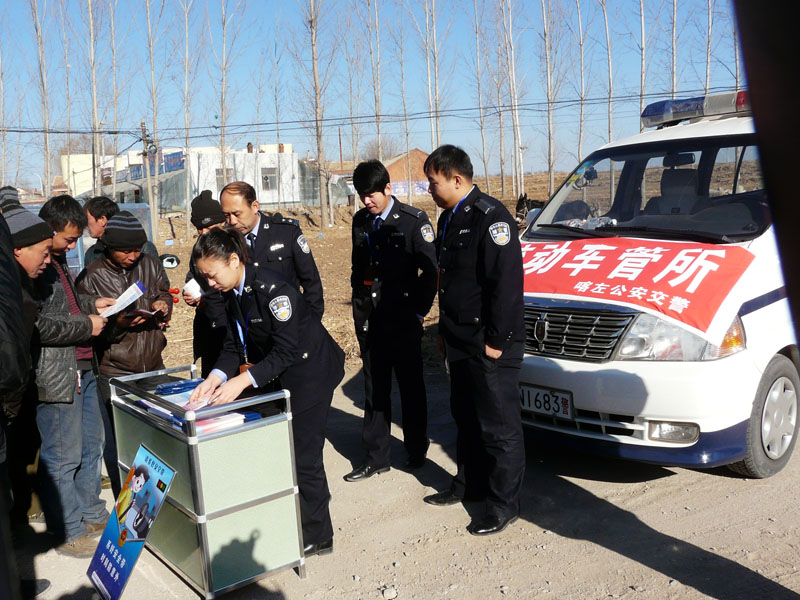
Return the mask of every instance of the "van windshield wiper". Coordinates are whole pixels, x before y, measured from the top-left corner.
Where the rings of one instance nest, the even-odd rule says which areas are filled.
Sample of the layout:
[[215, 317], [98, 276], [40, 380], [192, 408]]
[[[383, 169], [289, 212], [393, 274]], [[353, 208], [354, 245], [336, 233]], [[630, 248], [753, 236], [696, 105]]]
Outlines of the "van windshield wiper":
[[593, 229], [586, 229], [579, 227], [572, 226], [560, 223], [551, 223], [549, 224], [537, 224], [537, 227], [542, 228], [562, 229], [582, 234], [588, 237], [600, 237], [604, 238], [609, 237], [616, 237], [616, 233], [610, 232], [601, 232], [597, 230], [601, 228]]
[[734, 241], [729, 236], [712, 232], [691, 230], [678, 230], [666, 228], [660, 228], [645, 226], [625, 226], [605, 225], [598, 228], [595, 231], [601, 230], [609, 234], [630, 233], [646, 233], [663, 235], [680, 239], [686, 239], [695, 241], [717, 243], [730, 243]]

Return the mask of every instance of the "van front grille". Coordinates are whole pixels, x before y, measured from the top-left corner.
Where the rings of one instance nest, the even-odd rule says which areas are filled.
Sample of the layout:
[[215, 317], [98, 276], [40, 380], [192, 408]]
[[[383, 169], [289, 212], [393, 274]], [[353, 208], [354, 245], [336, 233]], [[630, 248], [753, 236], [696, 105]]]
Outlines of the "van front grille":
[[526, 342], [525, 349], [529, 354], [547, 357], [559, 357], [592, 362], [603, 362], [610, 359], [618, 343], [637, 314], [633, 312], [603, 312], [579, 309], [544, 308], [533, 305], [525, 305]]

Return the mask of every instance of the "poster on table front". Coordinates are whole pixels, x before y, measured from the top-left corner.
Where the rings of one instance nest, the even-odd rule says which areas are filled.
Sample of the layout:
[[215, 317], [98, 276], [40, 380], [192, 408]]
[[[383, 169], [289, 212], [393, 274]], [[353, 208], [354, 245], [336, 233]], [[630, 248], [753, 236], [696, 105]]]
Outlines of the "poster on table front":
[[93, 586], [104, 600], [115, 600], [120, 598], [168, 491], [176, 471], [162, 461], [142, 444], [138, 450], [91, 562], [87, 574]]

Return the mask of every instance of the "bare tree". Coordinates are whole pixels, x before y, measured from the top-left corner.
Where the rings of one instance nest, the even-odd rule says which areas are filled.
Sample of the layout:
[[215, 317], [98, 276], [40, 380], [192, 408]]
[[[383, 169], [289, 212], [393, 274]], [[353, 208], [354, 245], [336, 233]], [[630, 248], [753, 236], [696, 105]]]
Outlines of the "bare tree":
[[218, 51], [212, 40], [211, 46], [220, 78], [216, 82], [219, 101], [220, 139], [220, 148], [222, 175], [222, 184], [228, 184], [226, 152], [226, 130], [230, 107], [230, 101], [228, 93], [228, 76], [236, 56], [235, 48], [240, 30], [241, 17], [244, 10], [244, 0], [237, 0], [232, 10], [229, 9], [230, 0], [220, 0], [220, 13], [221, 45]]
[[516, 60], [514, 42], [513, 0], [500, 0], [500, 6], [503, 29], [503, 42], [506, 74], [511, 112], [514, 145], [513, 152], [514, 159], [513, 192], [515, 196], [524, 193], [524, 178], [523, 153], [519, 115], [519, 96], [516, 73]]
[[[640, 40], [639, 44], [640, 52], [640, 87], [639, 110], [640, 115], [643, 113], [645, 105], [646, 83], [646, 49], [647, 45], [646, 41], [645, 22], [644, 0], [639, 0], [640, 24]], [[644, 128], [640, 118], [640, 133]]]
[[381, 125], [381, 99], [382, 94], [381, 77], [381, 64], [380, 41], [382, 30], [379, 24], [378, 0], [366, 0], [366, 6], [359, 2], [354, 3], [357, 7], [363, 6], [367, 12], [361, 17], [368, 34], [368, 44], [370, 59], [375, 120], [377, 140], [377, 159], [382, 161], [384, 156], [382, 144]]
[[481, 52], [481, 47], [482, 33], [481, 24], [483, 21], [483, 15], [479, 16], [477, 0], [473, 0], [473, 26], [475, 34], [475, 67], [476, 87], [478, 106], [480, 135], [481, 139], [482, 159], [486, 181], [486, 185], [487, 193], [491, 195], [491, 187], [489, 175], [488, 160], [486, 141], [485, 116], [483, 106], [482, 75], [481, 65], [484, 58]]
[[[606, 0], [599, 0], [603, 15], [605, 29], [608, 72], [608, 141], [611, 142], [613, 138], [613, 82], [611, 42], [607, 11]], [[609, 198], [613, 198], [614, 186], [614, 171], [612, 162], [610, 173], [610, 194]]]
[[[279, 17], [275, 17], [274, 38], [271, 47], [271, 54], [273, 74], [273, 83], [272, 90], [274, 106], [274, 113], [276, 132], [276, 142], [280, 145], [280, 121], [281, 117], [280, 106], [283, 97], [282, 92], [283, 85], [280, 75], [280, 69], [283, 56], [283, 46], [281, 38], [281, 22]], [[278, 196], [277, 209], [281, 209], [283, 192], [282, 185], [282, 167], [281, 158], [279, 155], [277, 163], [277, 186]]]
[[[324, 97], [331, 73], [330, 65], [334, 54], [334, 47], [329, 47], [327, 53], [322, 51], [320, 36], [320, 20], [323, 0], [305, 0], [300, 8], [303, 18], [303, 23], [308, 42], [307, 48], [310, 53], [310, 61], [306, 60], [305, 53], [299, 48], [295, 47], [294, 56], [298, 68], [308, 80], [306, 91], [310, 98], [313, 109], [313, 130], [315, 138], [320, 195], [321, 226], [326, 229], [329, 225], [327, 180], [329, 176], [326, 166], [323, 131], [324, 109]], [[319, 62], [323, 62], [322, 69]]]
[[44, 197], [49, 197], [51, 192], [50, 157], [50, 124], [48, 90], [46, 58], [44, 43], [44, 30], [46, 22], [46, 3], [40, 15], [38, 0], [29, 0], [30, 7], [37, 47], [38, 63], [39, 87], [41, 103], [42, 125], [44, 142], [43, 153], [44, 180], [42, 184]]
[[[71, 66], [69, 58], [70, 38], [67, 34], [67, 24], [69, 19], [68, 15], [65, 11], [66, 0], [59, 0], [59, 16], [61, 24], [61, 28], [62, 42], [64, 54], [64, 97], [66, 105], [66, 140], [67, 148], [70, 148], [71, 128], [71, 109], [72, 105], [70, 91], [70, 74]], [[66, 160], [66, 182], [69, 186], [69, 176], [71, 172], [71, 153], [67, 151]]]
[[707, 33], [706, 56], [705, 85], [705, 94], [709, 94], [710, 84], [712, 49], [712, 40], [713, 18], [713, 0], [707, 0]]
[[[495, 21], [497, 43], [492, 56], [487, 56], [487, 70], [491, 76], [494, 87], [495, 109], [498, 120], [497, 133], [498, 131], [499, 153], [500, 185], [500, 198], [504, 197], [506, 193], [505, 178], [505, 160], [506, 156], [505, 149], [504, 121], [503, 117], [504, 109], [503, 93], [505, 88], [505, 72], [503, 68], [503, 54], [501, 26], [499, 17]], [[499, 6], [497, 7], [497, 12], [499, 16]]]
[[[392, 136], [384, 136], [382, 143], [384, 153], [387, 158], [391, 158], [400, 154], [401, 144], [398, 139]], [[366, 140], [363, 146], [363, 156], [367, 159], [378, 159], [378, 141], [376, 137]]]
[[98, 115], [97, 92], [96, 44], [95, 17], [95, 12], [93, 0], [87, 0], [87, 22], [89, 38], [89, 44], [87, 50], [87, 55], [90, 73], [91, 89], [92, 131], [92, 159], [93, 175], [92, 187], [93, 195], [98, 195], [98, 190], [102, 190], [102, 164], [100, 169], [97, 168], [97, 153], [100, 147], [99, 119]]
[[[158, 124], [158, 100], [155, 62], [154, 58], [155, 46], [164, 9], [164, 0], [161, 0], [154, 24], [151, 13], [151, 7], [153, 0], [144, 0], [146, 12], [147, 44], [150, 72], [150, 88], [152, 107], [152, 139], [155, 149], [159, 149]], [[151, 223], [153, 235], [157, 235], [158, 229], [158, 213], [159, 209], [158, 192], [158, 155], [157, 151], [154, 158], [149, 152], [144, 152], [143, 157], [143, 165], [147, 176], [149, 200], [151, 215]], [[150, 177], [150, 164], [153, 159], [157, 162], [155, 171], [156, 185], [152, 187]], [[144, 121], [142, 125], [144, 130]]]
[[424, 29], [418, 22], [413, 12], [409, 9], [416, 30], [419, 36], [426, 64], [427, 94], [431, 142], [431, 150], [440, 145], [438, 113], [439, 109], [438, 96], [438, 50], [435, 39], [435, 25], [436, 19], [435, 0], [421, 0], [424, 19]]
[[[351, 149], [351, 156], [354, 163], [358, 162], [359, 158], [360, 119], [361, 89], [363, 78], [363, 62], [358, 54], [354, 52], [349, 40], [345, 40], [343, 45], [344, 55], [347, 71], [348, 97], [348, 104], [350, 127]], [[344, 28], [348, 31], [352, 30], [349, 14]]]
[[413, 204], [412, 176], [412, 172], [410, 152], [410, 128], [408, 116], [407, 98], [406, 91], [406, 57], [405, 53], [406, 41], [405, 37], [406, 25], [403, 12], [399, 3], [396, 3], [396, 12], [398, 19], [397, 27], [391, 28], [390, 32], [394, 43], [396, 56], [399, 67], [401, 100], [402, 104], [404, 126], [405, 142], [407, 183], [407, 204]]
[[675, 100], [677, 93], [677, 13], [677, 0], [672, 0], [671, 36], [671, 75], [672, 79], [671, 96]]
[[563, 83], [563, 58], [560, 51], [563, 34], [562, 24], [564, 20], [558, 3], [554, 4], [553, 0], [541, 0], [542, 22], [541, 40], [544, 59], [544, 68], [545, 90], [547, 109], [547, 154], [548, 176], [548, 198], [553, 194], [555, 179], [555, 146], [556, 142], [554, 124], [554, 115], [555, 105]]
[[116, 10], [117, 0], [108, 0], [108, 14], [110, 35], [109, 42], [111, 54], [112, 92], [111, 90], [113, 139], [114, 154], [112, 173], [112, 197], [116, 202], [116, 189], [117, 153], [119, 149], [118, 119], [119, 101], [120, 92], [118, 84], [117, 48], [116, 35]]
[[585, 66], [586, 30], [584, 30], [582, 10], [581, 9], [581, 0], [575, 0], [576, 4], [577, 28], [576, 42], [578, 47], [578, 82], [577, 91], [579, 102], [578, 135], [577, 142], [577, 154], [576, 158], [580, 161], [583, 155], [583, 145], [585, 121], [586, 89]]
[[[185, 186], [186, 201], [185, 212], [186, 240], [191, 238], [190, 222], [191, 214], [191, 206], [190, 199], [192, 195], [189, 163], [190, 151], [191, 101], [193, 94], [193, 83], [199, 60], [199, 52], [191, 53], [189, 45], [190, 22], [194, 0], [179, 0], [179, 4], [183, 18], [183, 101], [184, 135]], [[197, 48], [202, 47], [197, 44]]]
[[0, 37], [0, 186], [6, 186], [6, 138], [7, 136], [6, 127], [5, 85], [5, 74], [3, 62], [2, 42]]

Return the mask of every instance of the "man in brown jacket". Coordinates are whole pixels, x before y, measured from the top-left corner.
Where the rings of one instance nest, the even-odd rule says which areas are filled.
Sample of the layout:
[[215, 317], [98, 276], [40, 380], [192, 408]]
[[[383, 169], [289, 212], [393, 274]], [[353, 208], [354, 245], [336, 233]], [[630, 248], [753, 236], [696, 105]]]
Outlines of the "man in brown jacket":
[[161, 264], [154, 257], [142, 253], [142, 247], [147, 240], [145, 232], [137, 218], [128, 211], [122, 211], [109, 219], [103, 237], [104, 257], [87, 266], [77, 280], [78, 289], [81, 293], [117, 298], [133, 284], [140, 281], [144, 288], [144, 294], [121, 312], [111, 317], [105, 331], [94, 343], [99, 365], [98, 385], [105, 403], [106, 444], [104, 458], [115, 497], [119, 494], [121, 487], [116, 450], [110, 418], [110, 378], [160, 369], [164, 367], [161, 353], [167, 342], [161, 326], [170, 318], [173, 306], [167, 278]]

